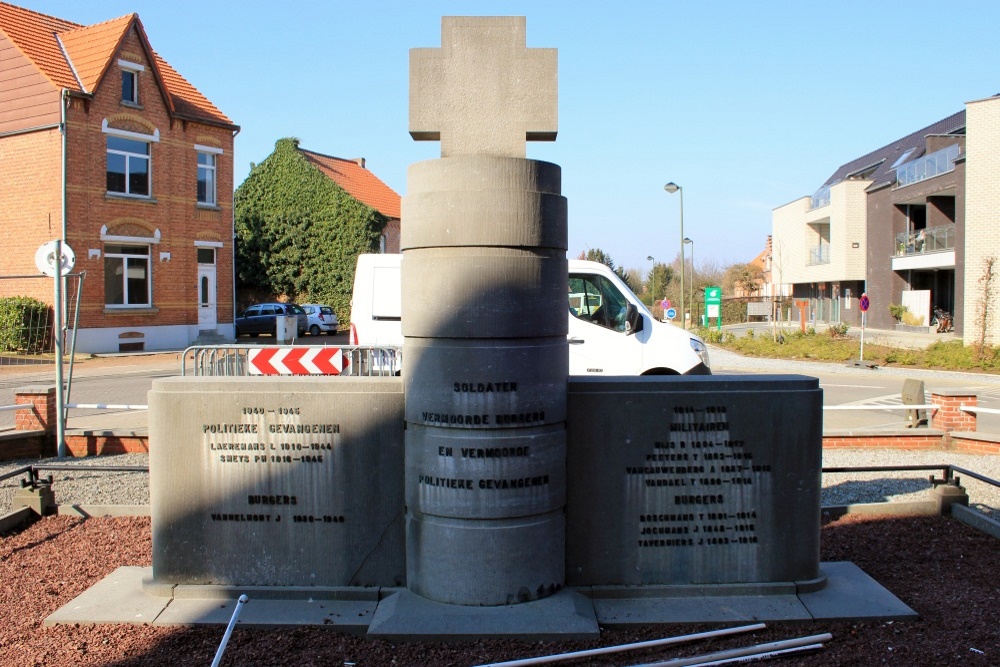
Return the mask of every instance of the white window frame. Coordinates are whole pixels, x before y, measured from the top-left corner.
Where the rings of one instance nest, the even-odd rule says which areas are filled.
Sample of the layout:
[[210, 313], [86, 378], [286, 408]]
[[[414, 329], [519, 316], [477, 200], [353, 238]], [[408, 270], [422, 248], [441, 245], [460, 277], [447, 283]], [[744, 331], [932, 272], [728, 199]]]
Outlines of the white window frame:
[[[152, 271], [153, 267], [151, 245], [142, 243], [133, 243], [117, 241], [113, 245], [123, 245], [138, 249], [143, 248], [147, 251], [145, 255], [109, 252], [106, 244], [104, 250], [105, 272], [107, 272], [108, 259], [122, 259], [122, 296], [123, 304], [107, 303], [107, 291], [105, 287], [105, 309], [128, 309], [149, 308], [153, 307], [152, 298], [153, 287], [152, 282]], [[129, 260], [142, 260], [146, 261], [146, 276], [147, 290], [145, 303], [129, 303], [129, 288], [128, 284]], [[107, 282], [107, 275], [105, 275], [105, 286]]]
[[127, 72], [132, 74], [132, 99], [126, 99], [123, 94], [121, 101], [129, 105], [140, 106], [139, 95], [139, 81], [140, 73], [144, 71], [145, 67], [141, 64], [119, 59], [118, 63], [123, 75]]
[[203, 154], [211, 157], [212, 165], [204, 165], [199, 161], [197, 165], [198, 175], [199, 182], [203, 168], [206, 172], [211, 172], [211, 193], [206, 188], [206, 199], [202, 200], [199, 195], [197, 202], [200, 205], [210, 207], [218, 207], [217, 193], [218, 189], [218, 156], [224, 154], [223, 150], [218, 148], [196, 144], [194, 146], [199, 158]]
[[[147, 143], [148, 151], [146, 155], [108, 148], [106, 143], [106, 159], [105, 163], [107, 172], [107, 158], [108, 154], [123, 155], [126, 159], [125, 192], [106, 190], [108, 194], [114, 196], [144, 199], [152, 199], [153, 189], [152, 143], [159, 142], [159, 132], [157, 128], [152, 135], [116, 129], [108, 127], [107, 118], [102, 121], [102, 131], [105, 135]], [[128, 165], [133, 156], [137, 158], [143, 158], [147, 160], [148, 174], [148, 194], [136, 194], [129, 192], [130, 185]]]

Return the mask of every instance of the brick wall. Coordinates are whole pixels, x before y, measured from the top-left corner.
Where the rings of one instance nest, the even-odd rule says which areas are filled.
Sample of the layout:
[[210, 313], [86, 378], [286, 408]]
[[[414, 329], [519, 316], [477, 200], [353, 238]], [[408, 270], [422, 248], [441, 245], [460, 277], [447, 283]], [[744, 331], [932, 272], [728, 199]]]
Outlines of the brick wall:
[[[36, 251], [42, 244], [60, 237], [62, 228], [61, 179], [61, 140], [59, 130], [45, 130], [0, 138], [0, 214], [4, 223], [0, 226], [0, 276], [35, 275], [39, 273], [34, 261]], [[52, 303], [53, 289], [52, 280], [24, 279], [2, 279], [0, 283], [0, 296], [30, 296], [48, 303]]]
[[983, 285], [979, 282], [984, 273], [985, 260], [990, 257], [998, 259], [994, 268], [993, 299], [990, 304], [985, 343], [993, 345], [1000, 343], [1000, 274], [1000, 180], [1000, 98], [990, 98], [966, 104], [967, 135], [966, 186], [965, 192], [964, 297], [962, 302], [964, 315], [963, 339], [967, 345], [977, 342], [984, 332], [981, 323]]
[[941, 449], [943, 442], [943, 435], [939, 432], [935, 433], [919, 430], [914, 430], [904, 434], [856, 433], [848, 435], [823, 435], [823, 449], [852, 448], [877, 448], [910, 450], [921, 449]]

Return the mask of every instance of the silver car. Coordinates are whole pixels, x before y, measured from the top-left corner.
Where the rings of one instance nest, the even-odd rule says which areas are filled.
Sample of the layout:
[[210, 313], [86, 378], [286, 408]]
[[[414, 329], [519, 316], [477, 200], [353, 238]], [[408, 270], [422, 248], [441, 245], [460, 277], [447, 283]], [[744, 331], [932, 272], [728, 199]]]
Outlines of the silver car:
[[336, 334], [339, 326], [337, 315], [333, 309], [329, 305], [313, 304], [302, 304], [303, 309], [307, 315], [308, 319], [307, 330], [311, 336], [317, 336], [324, 332], [329, 335]]

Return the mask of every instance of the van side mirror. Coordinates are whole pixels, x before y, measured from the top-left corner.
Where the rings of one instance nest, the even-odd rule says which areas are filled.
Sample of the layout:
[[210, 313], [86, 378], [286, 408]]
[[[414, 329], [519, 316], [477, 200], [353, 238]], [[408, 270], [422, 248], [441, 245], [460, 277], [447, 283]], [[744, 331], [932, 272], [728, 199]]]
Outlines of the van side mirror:
[[632, 335], [642, 330], [644, 318], [634, 304], [628, 302], [626, 309], [626, 325], [625, 329], [626, 335]]

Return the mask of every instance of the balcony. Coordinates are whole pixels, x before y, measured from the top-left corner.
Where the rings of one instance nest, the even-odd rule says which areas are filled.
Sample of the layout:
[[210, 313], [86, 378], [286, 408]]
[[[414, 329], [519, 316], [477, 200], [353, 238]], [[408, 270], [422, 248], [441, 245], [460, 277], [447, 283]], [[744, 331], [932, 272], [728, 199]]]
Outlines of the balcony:
[[808, 261], [807, 266], [821, 265], [830, 263], [830, 245], [824, 245], [819, 247], [811, 249]]
[[830, 197], [830, 186], [824, 186], [811, 196], [809, 210], [814, 210], [829, 205], [831, 200]]
[[955, 226], [950, 224], [933, 228], [897, 234], [895, 240], [895, 250], [892, 260], [892, 270], [897, 271], [947, 269], [955, 269]]
[[904, 187], [954, 170], [956, 161], [960, 153], [960, 146], [956, 144], [934, 152], [912, 161], [903, 164], [896, 168], [897, 187]]
[[953, 250], [955, 246], [955, 226], [951, 224], [912, 232], [902, 232], [896, 235], [894, 256], [898, 257], [949, 250]]

